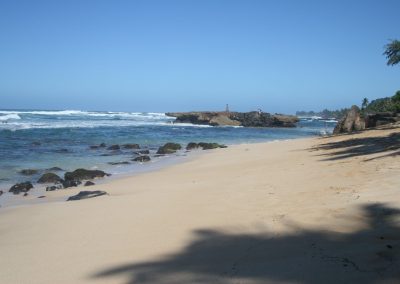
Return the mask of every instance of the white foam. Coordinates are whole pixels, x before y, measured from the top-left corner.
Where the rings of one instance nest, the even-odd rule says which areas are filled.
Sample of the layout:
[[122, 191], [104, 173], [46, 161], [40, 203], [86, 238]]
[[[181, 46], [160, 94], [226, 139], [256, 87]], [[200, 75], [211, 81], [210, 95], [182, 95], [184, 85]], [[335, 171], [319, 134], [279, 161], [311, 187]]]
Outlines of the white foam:
[[11, 113], [9, 114], [1, 115], [0, 117], [0, 121], [1, 121], [5, 122], [3, 121], [14, 120], [18, 120], [22, 118], [17, 114], [15, 113]]

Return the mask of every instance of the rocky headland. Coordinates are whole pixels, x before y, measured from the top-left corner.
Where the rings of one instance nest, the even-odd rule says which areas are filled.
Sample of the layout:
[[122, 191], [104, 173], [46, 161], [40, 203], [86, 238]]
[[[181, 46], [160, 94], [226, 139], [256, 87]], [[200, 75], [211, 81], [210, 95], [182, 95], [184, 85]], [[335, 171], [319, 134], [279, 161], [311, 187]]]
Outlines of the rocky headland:
[[344, 117], [339, 121], [334, 130], [332, 134], [350, 133], [355, 131], [359, 131], [384, 125], [392, 124], [396, 124], [400, 123], [400, 113], [394, 112], [379, 112], [370, 114], [365, 112], [364, 115], [357, 106], [353, 105]]
[[174, 117], [177, 119], [173, 123], [190, 123], [200, 125], [223, 126], [233, 126], [256, 127], [296, 127], [296, 123], [299, 121], [298, 117], [290, 115], [272, 114], [260, 111], [244, 112], [208, 112], [188, 112], [166, 113], [167, 116]]

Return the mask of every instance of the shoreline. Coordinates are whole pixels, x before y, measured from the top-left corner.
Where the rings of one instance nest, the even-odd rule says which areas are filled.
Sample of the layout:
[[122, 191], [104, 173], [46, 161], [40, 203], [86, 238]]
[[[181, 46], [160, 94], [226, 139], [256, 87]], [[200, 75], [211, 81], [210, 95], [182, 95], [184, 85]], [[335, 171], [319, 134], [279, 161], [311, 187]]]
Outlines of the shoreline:
[[[181, 150], [174, 154], [161, 157], [157, 157], [155, 161], [120, 166], [118, 165], [109, 165], [106, 169], [95, 167], [89, 167], [89, 169], [98, 169], [113, 173], [110, 177], [98, 178], [91, 180], [91, 181], [95, 182], [95, 186], [86, 187], [82, 184], [77, 187], [64, 188], [53, 191], [46, 191], [47, 186], [55, 185], [52, 183], [44, 184], [40, 184], [33, 182], [34, 188], [28, 191], [28, 196], [23, 196], [23, 194], [15, 195], [8, 192], [8, 188], [15, 184], [15, 182], [8, 184], [3, 184], [3, 194], [0, 198], [0, 215], [2, 209], [21, 206], [27, 206], [51, 202], [62, 202], [72, 195], [71, 190], [75, 188], [75, 191], [94, 190], [96, 185], [105, 185], [112, 183], [121, 179], [125, 179], [148, 173], [157, 172], [169, 167], [188, 162], [213, 150], [207, 150], [195, 149], [193, 150]], [[246, 145], [251, 145], [271, 143], [302, 139], [314, 139], [321, 136], [315, 136], [313, 137], [304, 137], [284, 139], [277, 139], [268, 141], [258, 142], [227, 144], [231, 147]], [[123, 170], [119, 172], [111, 171], [119, 167], [123, 168]], [[38, 198], [42, 196], [46, 196], [43, 198]], [[52, 198], [53, 196], [57, 196], [57, 198]], [[57, 191], [57, 194], [53, 194]]]
[[[110, 195], [72, 202], [51, 202], [33, 206], [6, 208], [0, 213], [0, 249], [4, 256], [0, 260], [0, 278], [6, 283], [235, 283], [396, 283], [400, 278], [398, 270], [400, 263], [396, 256], [400, 251], [400, 194], [398, 190], [400, 165], [397, 142], [400, 134], [400, 127], [325, 138], [303, 138], [275, 143], [244, 144], [202, 153], [194, 159], [155, 171], [96, 185], [86, 190], [106, 190]], [[79, 192], [82, 188], [67, 190], [72, 195]], [[54, 195], [63, 194], [55, 190]]]

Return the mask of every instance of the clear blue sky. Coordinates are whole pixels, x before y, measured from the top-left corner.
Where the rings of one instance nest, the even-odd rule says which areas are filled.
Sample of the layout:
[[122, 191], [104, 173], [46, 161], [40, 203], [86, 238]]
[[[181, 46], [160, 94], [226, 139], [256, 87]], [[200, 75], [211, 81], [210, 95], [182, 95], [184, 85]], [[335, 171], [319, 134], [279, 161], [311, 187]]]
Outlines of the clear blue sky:
[[371, 99], [393, 95], [400, 87], [400, 66], [388, 67], [382, 52], [389, 39], [400, 39], [400, 0], [364, 0], [300, 1], [296, 0], [254, 1], [191, 0], [181, 1], [104, 1], [72, 0], [64, 1], [0, 0], [0, 108], [72, 109], [138, 111], [179, 111], [224, 109], [226, 102], [235, 110], [245, 111], [260, 108], [266, 111], [292, 113], [298, 110], [319, 110], [323, 108], [338, 108], [358, 104], [365, 97]]

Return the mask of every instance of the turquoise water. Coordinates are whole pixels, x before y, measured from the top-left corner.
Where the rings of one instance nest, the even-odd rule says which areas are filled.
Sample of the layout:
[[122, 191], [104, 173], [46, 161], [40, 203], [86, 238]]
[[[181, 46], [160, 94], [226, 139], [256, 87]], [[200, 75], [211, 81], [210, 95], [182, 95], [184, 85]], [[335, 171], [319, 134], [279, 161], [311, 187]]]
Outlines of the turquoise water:
[[[323, 133], [332, 131], [336, 121], [327, 121], [311, 119], [302, 119], [296, 128], [258, 128], [197, 126], [189, 124], [172, 124], [174, 118], [168, 117], [161, 113], [96, 112], [76, 111], [67, 111], [3, 110], [0, 114], [0, 185], [7, 185], [20, 181], [30, 180], [34, 182], [46, 169], [53, 167], [59, 167], [66, 171], [73, 170], [77, 168], [98, 168], [114, 174], [132, 171], [141, 171], [146, 165], [132, 162], [126, 166], [112, 166], [108, 162], [130, 161], [134, 156], [134, 150], [124, 150], [115, 153], [105, 149], [89, 150], [89, 146], [104, 143], [108, 145], [116, 144], [136, 143], [151, 151], [152, 157], [159, 146], [167, 142], [177, 142], [183, 144], [193, 141], [197, 142], [201, 141], [222, 143], [227, 145], [299, 138], [319, 135]], [[38, 169], [39, 174], [31, 176], [24, 176], [19, 173], [22, 169]], [[168, 158], [153, 158], [151, 163], [157, 163]], [[176, 155], [185, 155], [183, 150]]]

